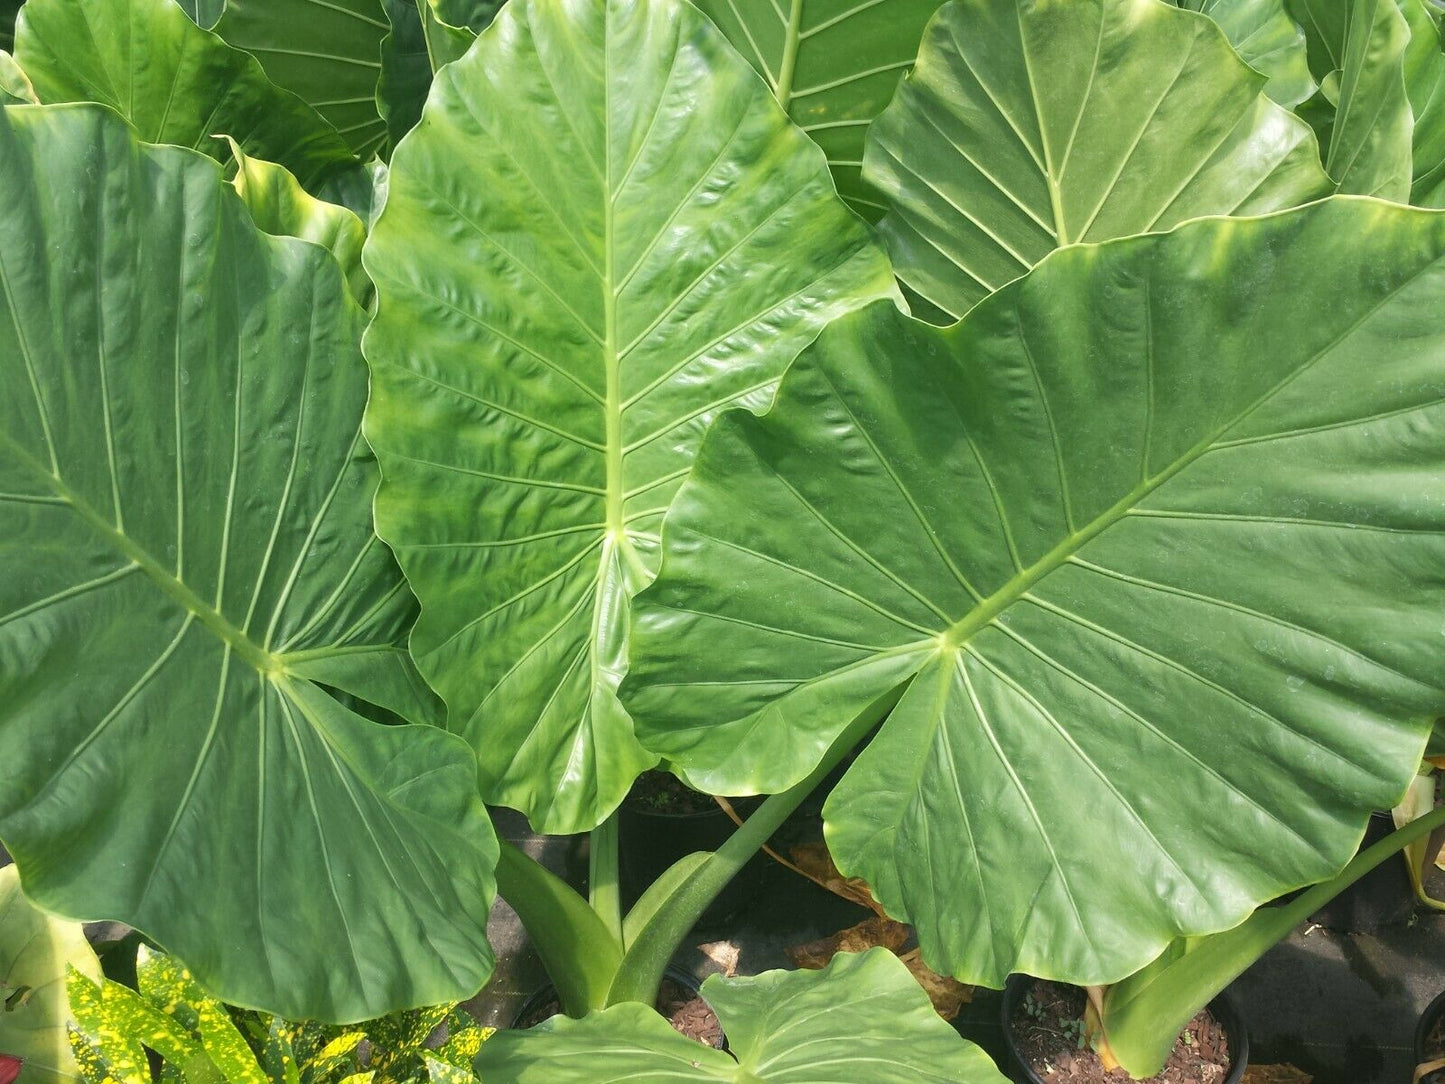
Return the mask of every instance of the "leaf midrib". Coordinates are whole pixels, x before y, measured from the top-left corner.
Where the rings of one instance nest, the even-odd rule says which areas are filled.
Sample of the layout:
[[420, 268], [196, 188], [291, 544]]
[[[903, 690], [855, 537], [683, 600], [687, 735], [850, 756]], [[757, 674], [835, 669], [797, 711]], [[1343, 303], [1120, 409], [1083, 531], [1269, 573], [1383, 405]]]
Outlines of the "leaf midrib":
[[142, 547], [97, 512], [61, 478], [48, 470], [7, 434], [0, 435], [18, 458], [80, 518], [117, 551], [137, 566], [162, 592], [189, 612], [241, 658], [263, 675], [277, 677], [285, 672], [284, 658], [260, 647], [216, 609], [204, 601], [185, 583], [163, 567]]
[[1026, 596], [1034, 585], [1068, 561], [1081, 548], [1125, 517], [1131, 509], [1213, 448], [1221, 437], [1336, 349], [1342, 343], [1372, 319], [1401, 292], [1427, 270], [1434, 267], [1440, 261], [1432, 260], [1397, 284], [1325, 346], [1314, 353], [1237, 413], [1215, 428], [1162, 471], [1145, 478], [1100, 515], [1078, 530], [1071, 532], [1038, 561], [1019, 572], [942, 634], [940, 640], [945, 649], [958, 653], [978, 631], [991, 623], [1004, 610]]

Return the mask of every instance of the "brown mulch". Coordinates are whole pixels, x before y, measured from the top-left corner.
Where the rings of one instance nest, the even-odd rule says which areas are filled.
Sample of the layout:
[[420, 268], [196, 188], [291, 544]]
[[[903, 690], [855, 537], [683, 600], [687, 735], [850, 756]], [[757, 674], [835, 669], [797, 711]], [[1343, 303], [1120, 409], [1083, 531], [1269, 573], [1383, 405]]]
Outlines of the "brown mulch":
[[1142, 1082], [1133, 1081], [1124, 1069], [1105, 1070], [1097, 1054], [1081, 1041], [1086, 1003], [1085, 991], [1075, 987], [1038, 980], [1011, 1019], [1011, 1030], [1015, 1044], [1028, 1066], [1048, 1084], [1222, 1084], [1230, 1072], [1231, 1058], [1224, 1029], [1206, 1009], [1197, 1014], [1183, 1032], [1162, 1072]]
[[[724, 1035], [717, 1017], [706, 1001], [672, 979], [664, 978], [656, 1005], [657, 1010], [679, 1033], [702, 1044], [719, 1049], [723, 1047]], [[554, 996], [540, 1004], [518, 1020], [515, 1027], [519, 1029], [531, 1028], [561, 1012], [560, 1000]]]

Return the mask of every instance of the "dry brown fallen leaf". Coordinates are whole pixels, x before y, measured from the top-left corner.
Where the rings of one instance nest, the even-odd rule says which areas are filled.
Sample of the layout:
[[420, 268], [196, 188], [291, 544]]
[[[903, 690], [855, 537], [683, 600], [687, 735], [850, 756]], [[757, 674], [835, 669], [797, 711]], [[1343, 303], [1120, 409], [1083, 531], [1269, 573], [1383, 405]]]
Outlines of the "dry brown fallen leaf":
[[928, 995], [936, 1011], [946, 1022], [954, 1019], [964, 1005], [972, 1001], [975, 988], [932, 970], [923, 962], [919, 949], [915, 948], [899, 957]]
[[844, 877], [837, 868], [824, 842], [816, 842], [790, 847], [791, 866], [798, 872], [838, 895], [870, 910], [880, 917], [886, 917], [882, 908], [874, 899], [866, 882], [861, 879]]
[[898, 955], [911, 935], [907, 925], [888, 919], [874, 916], [856, 925], [827, 937], [785, 949], [786, 955], [796, 967], [808, 969], [823, 969], [838, 952], [860, 952], [875, 946], [883, 946]]
[[1243, 1075], [1242, 1084], [1312, 1084], [1313, 1076], [1291, 1065], [1250, 1065]]

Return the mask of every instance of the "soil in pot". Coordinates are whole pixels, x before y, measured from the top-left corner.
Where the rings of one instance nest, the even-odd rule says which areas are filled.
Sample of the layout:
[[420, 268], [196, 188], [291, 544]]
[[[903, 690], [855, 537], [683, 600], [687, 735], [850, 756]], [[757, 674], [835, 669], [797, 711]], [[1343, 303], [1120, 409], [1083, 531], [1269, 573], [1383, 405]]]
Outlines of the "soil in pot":
[[[1433, 1022], [1426, 1027], [1418, 1044], [1418, 1054], [1421, 1064], [1428, 1064], [1440, 1059], [1445, 1059], [1445, 1000], [1438, 1000], [1430, 1008], [1435, 1010]], [[1420, 1084], [1445, 1084], [1445, 1068], [1426, 1075], [1421, 1079]]]
[[[655, 1008], [681, 1034], [705, 1045], [719, 1049], [723, 1049], [724, 1035], [717, 1017], [710, 1006], [696, 991], [669, 977], [664, 977]], [[549, 996], [534, 998], [531, 1004], [523, 1009], [513, 1026], [520, 1029], [531, 1028], [562, 1011], [560, 1001], [553, 992], [548, 991]]]
[[1224, 1028], [1206, 1009], [1197, 1014], [1183, 1032], [1162, 1072], [1142, 1082], [1135, 1082], [1124, 1069], [1105, 1070], [1097, 1054], [1081, 1042], [1087, 995], [1079, 988], [1041, 980], [1035, 982], [1010, 1020], [1011, 1038], [1022, 1061], [1039, 1079], [1051, 1084], [1225, 1084], [1233, 1062]]

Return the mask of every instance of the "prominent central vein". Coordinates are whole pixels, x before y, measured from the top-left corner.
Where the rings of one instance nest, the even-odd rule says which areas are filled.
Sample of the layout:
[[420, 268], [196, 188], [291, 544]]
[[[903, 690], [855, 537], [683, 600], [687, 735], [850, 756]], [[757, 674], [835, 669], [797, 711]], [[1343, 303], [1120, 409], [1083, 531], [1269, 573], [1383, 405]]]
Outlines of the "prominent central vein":
[[74, 512], [79, 518], [90, 526], [116, 550], [140, 569], [165, 594], [180, 605], [257, 670], [268, 675], [280, 674], [284, 668], [281, 659], [256, 644], [215, 608], [205, 602], [188, 586], [159, 563], [142, 547], [94, 509], [59, 477], [48, 470], [6, 435], [3, 440], [16, 452], [16, 458], [31, 468]]

